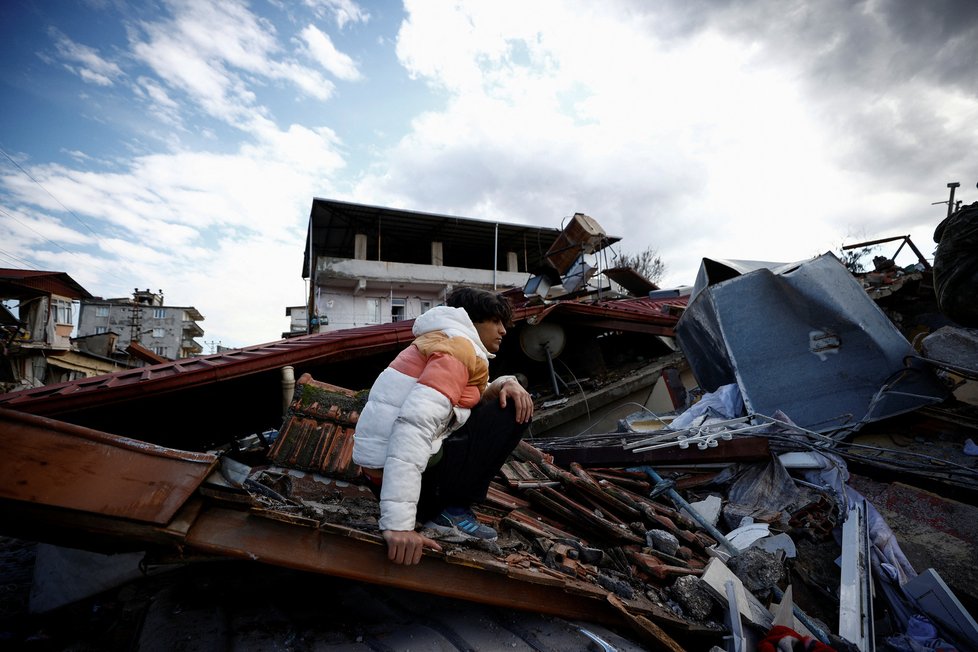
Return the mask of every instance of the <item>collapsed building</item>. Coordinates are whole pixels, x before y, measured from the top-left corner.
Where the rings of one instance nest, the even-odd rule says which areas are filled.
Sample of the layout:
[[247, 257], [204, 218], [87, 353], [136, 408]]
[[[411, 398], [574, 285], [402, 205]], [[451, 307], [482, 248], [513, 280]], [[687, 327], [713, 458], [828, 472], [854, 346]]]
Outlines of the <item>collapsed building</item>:
[[[974, 568], [976, 464], [973, 337], [950, 324], [910, 341], [892, 317], [900, 309], [908, 325], [922, 310], [910, 296], [931, 287], [897, 275], [869, 284], [828, 254], [808, 261], [777, 264], [706, 260], [690, 293], [620, 294], [603, 287], [553, 298], [546, 287], [574, 270], [577, 255], [557, 274], [538, 274], [530, 286], [510, 292], [516, 324], [491, 373], [521, 373], [538, 406], [530, 434], [500, 471], [477, 515], [501, 532], [493, 545], [448, 540], [414, 568], [389, 563], [376, 525], [377, 505], [350, 459], [353, 428], [373, 377], [412, 339], [410, 320], [333, 331], [0, 396], [0, 495], [5, 535], [79, 549], [146, 569], [232, 559], [602, 625], [646, 649], [753, 649], [763, 638], [799, 636], [836, 649], [875, 649], [927, 640], [963, 650], [978, 647]], [[890, 305], [880, 308], [883, 285]]]

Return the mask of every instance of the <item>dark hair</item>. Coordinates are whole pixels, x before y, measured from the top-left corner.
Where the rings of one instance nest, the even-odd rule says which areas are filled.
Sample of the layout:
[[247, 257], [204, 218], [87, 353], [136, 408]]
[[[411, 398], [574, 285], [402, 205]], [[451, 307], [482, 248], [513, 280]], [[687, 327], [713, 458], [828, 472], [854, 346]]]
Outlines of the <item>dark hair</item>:
[[463, 287], [453, 290], [445, 300], [448, 306], [464, 309], [473, 322], [489, 321], [497, 318], [506, 326], [512, 326], [512, 308], [507, 298], [489, 291], [467, 287]]

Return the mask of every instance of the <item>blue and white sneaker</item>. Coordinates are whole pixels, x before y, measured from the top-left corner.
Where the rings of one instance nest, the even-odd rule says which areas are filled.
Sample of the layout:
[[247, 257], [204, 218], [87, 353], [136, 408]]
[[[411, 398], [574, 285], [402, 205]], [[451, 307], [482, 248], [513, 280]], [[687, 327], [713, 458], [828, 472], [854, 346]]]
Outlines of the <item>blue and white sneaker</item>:
[[446, 536], [456, 536], [467, 539], [476, 539], [488, 541], [496, 541], [497, 533], [494, 529], [479, 522], [474, 514], [470, 509], [449, 507], [433, 519], [425, 523], [424, 527]]

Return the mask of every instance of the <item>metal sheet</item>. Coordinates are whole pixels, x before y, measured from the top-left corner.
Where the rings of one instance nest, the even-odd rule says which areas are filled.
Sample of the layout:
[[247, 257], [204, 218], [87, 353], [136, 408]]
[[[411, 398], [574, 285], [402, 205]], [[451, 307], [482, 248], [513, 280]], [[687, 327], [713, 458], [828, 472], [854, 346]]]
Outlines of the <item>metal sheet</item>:
[[676, 327], [677, 339], [700, 386], [709, 391], [737, 382], [749, 413], [774, 415], [779, 409], [799, 425], [817, 431], [826, 431], [899, 414], [945, 399], [946, 390], [930, 370], [913, 363], [916, 355], [909, 343], [838, 260], [830, 253], [807, 262], [773, 271], [765, 267], [704, 288], [689, 305]]
[[554, 583], [521, 581], [499, 571], [481, 570], [460, 559], [458, 563], [443, 563], [427, 557], [415, 566], [398, 565], [388, 561], [382, 539], [377, 535], [370, 541], [251, 515], [245, 512], [210, 507], [203, 511], [188, 534], [186, 543], [197, 550], [223, 556], [254, 560], [275, 565], [487, 604], [597, 622], [620, 623], [620, 618], [607, 607], [606, 592], [574, 592], [570, 578]]
[[413, 340], [411, 329], [413, 322], [407, 321], [303, 336], [206, 356], [191, 358], [69, 382], [14, 392], [0, 395], [0, 406], [27, 412], [52, 416], [97, 406], [103, 407], [153, 395], [184, 390], [191, 387], [235, 380], [269, 371], [277, 372], [282, 366], [314, 363], [318, 361], [342, 361], [368, 355], [380, 350], [397, 350]]
[[0, 409], [0, 499], [49, 507], [55, 507], [163, 525], [169, 522], [215, 466], [217, 459], [214, 455], [177, 451], [36, 416]]
[[839, 636], [855, 644], [860, 652], [871, 652], [876, 649], [873, 622], [872, 591], [873, 587], [869, 530], [866, 500], [850, 508], [842, 530], [842, 552], [839, 597]]
[[630, 267], [618, 267], [609, 269], [603, 270], [604, 275], [620, 285], [633, 295], [639, 296], [648, 297], [650, 292], [660, 289], [657, 285], [649, 280], [635, 269]]

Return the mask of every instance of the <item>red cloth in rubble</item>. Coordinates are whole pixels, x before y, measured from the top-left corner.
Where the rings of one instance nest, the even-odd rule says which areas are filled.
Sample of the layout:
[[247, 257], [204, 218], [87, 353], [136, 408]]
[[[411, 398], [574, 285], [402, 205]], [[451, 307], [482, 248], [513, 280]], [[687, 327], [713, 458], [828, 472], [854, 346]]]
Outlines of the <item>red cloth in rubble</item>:
[[835, 652], [834, 648], [830, 647], [811, 637], [804, 636], [785, 626], [777, 625], [772, 628], [764, 639], [760, 641], [757, 648], [759, 652]]

